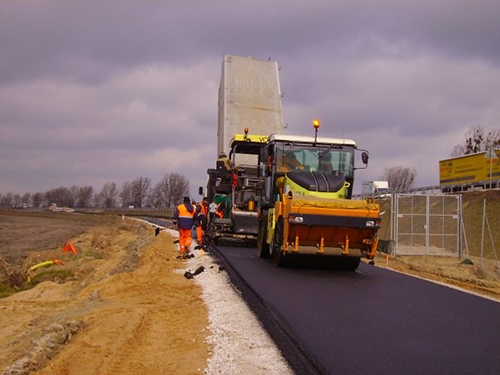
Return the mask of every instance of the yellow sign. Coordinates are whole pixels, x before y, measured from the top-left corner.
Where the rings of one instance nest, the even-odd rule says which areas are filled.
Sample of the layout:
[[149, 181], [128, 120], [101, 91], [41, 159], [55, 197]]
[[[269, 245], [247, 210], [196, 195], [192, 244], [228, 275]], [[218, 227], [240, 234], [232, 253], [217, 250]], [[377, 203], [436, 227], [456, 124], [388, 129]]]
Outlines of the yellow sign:
[[266, 143], [268, 138], [267, 136], [262, 135], [246, 134], [248, 135], [242, 134], [236, 134], [232, 140], [232, 142], [244, 141], [249, 142]]
[[439, 162], [440, 178], [440, 185], [452, 185], [463, 184], [500, 179], [500, 171], [499, 162], [500, 150], [496, 150], [495, 153], [497, 157], [495, 158], [491, 158], [485, 157], [486, 153], [485, 152], [449, 159], [443, 160]]

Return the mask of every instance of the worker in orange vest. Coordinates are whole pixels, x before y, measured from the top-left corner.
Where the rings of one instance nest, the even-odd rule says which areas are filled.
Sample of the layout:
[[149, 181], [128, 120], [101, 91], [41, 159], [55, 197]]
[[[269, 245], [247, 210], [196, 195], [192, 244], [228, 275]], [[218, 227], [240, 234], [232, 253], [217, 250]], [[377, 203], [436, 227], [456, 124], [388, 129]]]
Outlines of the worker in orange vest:
[[203, 245], [203, 237], [207, 226], [208, 210], [208, 198], [204, 197], [202, 201], [197, 204], [194, 217], [195, 222], [196, 230], [197, 241], [199, 246]]
[[224, 202], [222, 202], [218, 204], [215, 211], [215, 217], [218, 218], [224, 218], [225, 214], [225, 212], [226, 206]]
[[179, 233], [179, 244], [180, 248], [179, 250], [181, 255], [184, 255], [188, 253], [192, 242], [191, 232], [193, 224], [193, 219], [195, 212], [194, 208], [189, 197], [183, 197], [183, 203], [177, 206], [176, 210], [173, 217], [173, 221], [174, 225], [177, 225]]

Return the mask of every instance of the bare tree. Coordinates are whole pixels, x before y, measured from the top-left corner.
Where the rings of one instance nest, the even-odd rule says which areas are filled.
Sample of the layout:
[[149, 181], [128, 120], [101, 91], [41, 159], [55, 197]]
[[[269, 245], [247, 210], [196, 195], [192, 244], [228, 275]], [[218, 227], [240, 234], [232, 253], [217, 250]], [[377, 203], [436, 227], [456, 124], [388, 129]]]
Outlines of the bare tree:
[[57, 198], [56, 195], [56, 189], [52, 189], [50, 190], [45, 192], [44, 195], [44, 199], [47, 203], [47, 205], [51, 205], [52, 203], [56, 203], [57, 205], [57, 202], [55, 202]]
[[170, 207], [169, 203], [170, 191], [170, 175], [166, 174], [156, 185], [153, 190], [152, 197], [151, 197], [153, 201], [161, 206], [166, 207]]
[[93, 187], [91, 186], [83, 186], [85, 187], [80, 187], [78, 190], [77, 202], [77, 206], [82, 208], [86, 208], [90, 207], [90, 203], [93, 195]]
[[38, 208], [42, 205], [43, 201], [43, 195], [41, 192], [37, 192], [32, 195], [31, 199], [33, 207]]
[[0, 207], [10, 207], [16, 204], [18, 200], [24, 204], [29, 204], [30, 200], [34, 208], [54, 203], [58, 206], [77, 207], [91, 207], [93, 203], [97, 207], [114, 207], [117, 203], [118, 197], [121, 201], [122, 208], [132, 205], [139, 208], [144, 206], [159, 207], [163, 206], [169, 208], [173, 207], [181, 202], [183, 197], [189, 195], [189, 182], [186, 177], [177, 173], [166, 174], [160, 182], [156, 185], [154, 189], [151, 188], [151, 179], [147, 177], [140, 177], [130, 182], [124, 182], [120, 190], [114, 182], [105, 184], [103, 188], [98, 194], [94, 194], [94, 190], [92, 186], [79, 187], [73, 184], [70, 188], [63, 187], [55, 188], [42, 193], [38, 192], [33, 194], [27, 193], [14, 199], [14, 193], [0, 194]]
[[7, 193], [7, 194], [0, 196], [0, 206], [3, 207], [12, 207], [14, 198], [14, 194], [10, 192]]
[[68, 204], [68, 207], [75, 207], [78, 197], [80, 188], [78, 186], [74, 185], [72, 185], [69, 189], [69, 196], [70, 200]]
[[105, 207], [103, 201], [104, 203], [104, 201], [103, 197], [101, 193], [99, 193], [93, 195], [92, 203], [93, 207], [100, 208], [101, 208]]
[[143, 207], [145, 204], [149, 195], [151, 188], [151, 182], [150, 178], [146, 177], [139, 177], [132, 181], [131, 185], [132, 189], [132, 195], [133, 203], [134, 207], [139, 208]]
[[149, 204], [154, 207], [165, 207], [169, 208], [173, 207], [181, 202], [183, 197], [189, 195], [189, 183], [185, 176], [175, 173], [167, 174], [156, 184], [149, 197]]
[[115, 207], [116, 201], [116, 199], [118, 195], [118, 191], [117, 184], [114, 182], [107, 182], [109, 183], [105, 183], [99, 194], [99, 195], [102, 200], [100, 203], [106, 208], [111, 208]]
[[21, 196], [18, 194], [14, 194], [12, 197], [11, 206], [17, 208], [18, 208], [22, 205], [21, 202]]
[[31, 195], [30, 193], [26, 193], [21, 197], [21, 201], [22, 205], [27, 206], [30, 204], [31, 199]]
[[45, 198], [47, 202], [49, 205], [53, 203], [57, 204], [59, 206], [68, 206], [71, 202], [71, 198], [70, 193], [68, 188], [62, 187], [58, 187], [60, 188], [52, 189], [50, 190], [45, 193]]
[[132, 186], [131, 182], [126, 182], [122, 183], [122, 187], [119, 195], [122, 203], [122, 207], [128, 207], [129, 205], [133, 205], [133, 201]]
[[148, 198], [148, 206], [156, 208], [163, 207], [165, 207], [164, 200], [162, 196], [161, 186], [161, 182], [159, 182], [151, 191], [151, 192]]
[[465, 135], [463, 144], [456, 145], [453, 150], [450, 156], [455, 157], [486, 151], [490, 147], [498, 148], [500, 145], [500, 129], [493, 129], [489, 130], [485, 127], [481, 125], [475, 125], [468, 130]]
[[396, 167], [386, 168], [384, 171], [383, 179], [388, 181], [389, 188], [391, 192], [396, 193], [403, 193], [407, 192], [412, 188], [417, 172], [415, 168], [404, 167], [400, 166], [394, 166]]
[[173, 207], [176, 205], [181, 203], [184, 196], [189, 196], [189, 182], [186, 177], [177, 173], [170, 174], [168, 179], [169, 189], [169, 194], [166, 201], [166, 207], [169, 208]]

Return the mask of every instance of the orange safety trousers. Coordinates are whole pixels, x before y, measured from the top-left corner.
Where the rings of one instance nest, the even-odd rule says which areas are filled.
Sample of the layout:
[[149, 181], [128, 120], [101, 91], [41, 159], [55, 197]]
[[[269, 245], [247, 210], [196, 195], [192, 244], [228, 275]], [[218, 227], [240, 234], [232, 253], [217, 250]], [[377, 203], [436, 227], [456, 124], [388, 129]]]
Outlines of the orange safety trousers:
[[191, 233], [191, 229], [184, 229], [180, 228], [178, 229], [179, 233], [179, 239], [180, 253], [183, 254], [187, 253], [191, 245], [192, 241]]
[[197, 241], [200, 246], [203, 242], [203, 238], [204, 232], [201, 225], [197, 225], [196, 228]]
[[205, 223], [206, 226], [206, 221], [208, 214], [208, 206], [203, 204], [203, 202], [201, 202], [197, 205], [197, 209], [196, 211], [200, 216], [198, 221], [198, 225], [196, 225], [196, 231], [197, 241], [199, 245], [203, 245], [203, 237], [205, 233], [203, 229]]

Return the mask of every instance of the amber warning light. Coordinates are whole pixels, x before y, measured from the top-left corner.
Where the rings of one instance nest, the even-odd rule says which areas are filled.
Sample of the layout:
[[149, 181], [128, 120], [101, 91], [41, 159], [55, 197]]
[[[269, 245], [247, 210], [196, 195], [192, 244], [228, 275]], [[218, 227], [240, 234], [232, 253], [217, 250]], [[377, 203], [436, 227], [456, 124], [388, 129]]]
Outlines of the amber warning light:
[[320, 126], [320, 120], [318, 119], [314, 119], [313, 122], [313, 126], [315, 130], [315, 143], [317, 140], [317, 136], [318, 130]]

